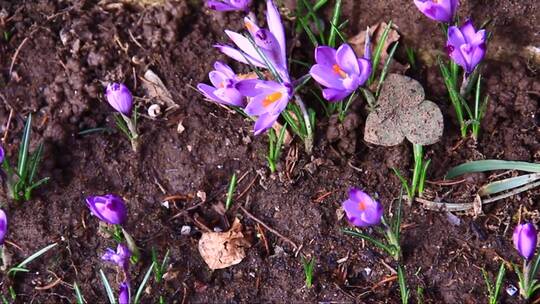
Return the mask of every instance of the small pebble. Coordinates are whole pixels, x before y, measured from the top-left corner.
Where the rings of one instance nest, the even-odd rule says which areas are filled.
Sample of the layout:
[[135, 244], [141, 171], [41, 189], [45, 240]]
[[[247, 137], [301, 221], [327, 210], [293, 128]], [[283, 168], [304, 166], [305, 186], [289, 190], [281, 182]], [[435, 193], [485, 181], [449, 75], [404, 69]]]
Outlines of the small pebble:
[[513, 285], [509, 285], [506, 289], [506, 291], [509, 296], [513, 296], [517, 293], [518, 289]]
[[191, 231], [191, 227], [187, 225], [185, 225], [181, 227], [181, 235], [187, 236], [185, 235], [190, 235]]

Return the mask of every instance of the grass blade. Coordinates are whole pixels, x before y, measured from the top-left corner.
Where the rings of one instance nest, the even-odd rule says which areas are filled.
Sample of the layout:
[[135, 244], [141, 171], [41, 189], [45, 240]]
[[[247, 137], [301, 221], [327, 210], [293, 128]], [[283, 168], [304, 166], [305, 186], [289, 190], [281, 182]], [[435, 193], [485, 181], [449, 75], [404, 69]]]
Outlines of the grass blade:
[[[342, 2], [341, 0], [336, 0], [336, 2], [334, 8], [333, 15], [331, 20], [331, 24], [333, 25], [337, 25], [341, 14], [341, 10]], [[340, 34], [341, 37], [341, 33], [339, 33], [339, 28], [332, 26], [330, 32], [328, 39], [328, 45], [331, 47], [335, 47], [336, 39], [336, 34]]]
[[38, 146], [37, 150], [33, 153], [29, 164], [30, 168], [30, 173], [28, 177], [28, 184], [32, 184], [43, 155], [43, 142], [41, 142]]
[[447, 173], [446, 178], [451, 179], [464, 174], [497, 170], [516, 170], [528, 172], [533, 173], [540, 173], [540, 164], [531, 163], [527, 162], [516, 161], [494, 160], [481, 160], [477, 161], [474, 161], [459, 165], [453, 168]]
[[237, 182], [237, 178], [236, 173], [233, 173], [229, 185], [226, 199], [225, 210], [228, 210], [232, 204], [233, 202], [233, 198], [236, 187]]
[[493, 182], [486, 185], [480, 188], [479, 193], [480, 196], [484, 196], [494, 194], [501, 192], [519, 187], [536, 181], [540, 179], [540, 173], [532, 173], [534, 174], [523, 175], [502, 180]]
[[386, 60], [380, 75], [379, 82], [377, 85], [376, 92], [375, 96], [378, 97], [380, 92], [380, 90], [388, 72], [389, 67], [392, 59], [393, 59], [394, 54], [400, 42], [396, 42], [392, 47], [389, 53], [387, 60]]
[[146, 273], [137, 291], [133, 302], [134, 304], [138, 304], [142, 295], [143, 290], [149, 279], [151, 274], [154, 267], [154, 263], [153, 261]]
[[85, 302], [85, 300], [81, 292], [77, 283], [75, 281], [74, 286], [74, 288], [76, 296], [77, 304], [84, 304]]
[[21, 142], [21, 146], [19, 150], [18, 170], [19, 177], [23, 180], [25, 179], [27, 168], [28, 154], [30, 138], [31, 128], [32, 116], [33, 115], [29, 114], [25, 125]]
[[393, 250], [388, 246], [377, 240], [367, 235], [354, 230], [348, 229], [342, 229], [342, 231], [346, 234], [360, 238], [366, 240], [370, 242], [374, 245], [386, 251], [390, 254], [393, 254]]
[[103, 272], [103, 270], [99, 269], [100, 277], [105, 288], [107, 295], [109, 299], [110, 304], [116, 304], [116, 299], [111, 287], [107, 278]]
[[47, 252], [48, 251], [58, 245], [58, 243], [53, 243], [41, 249], [33, 254], [27, 258], [25, 260], [9, 270], [8, 274], [12, 272], [12, 270], [17, 269], [19, 269], [19, 270], [16, 271], [21, 271], [20, 269], [21, 269], [25, 269], [25, 266], [31, 262]]
[[386, 27], [383, 32], [383, 33], [379, 42], [378, 42], [372, 57], [372, 72], [368, 82], [368, 86], [373, 82], [378, 66], [381, 56], [382, 50], [387, 41], [390, 30], [392, 26], [392, 21], [389, 21], [388, 25]]
[[399, 285], [402, 304], [408, 304], [409, 300], [410, 292], [406, 284], [405, 276], [402, 269], [401, 265], [398, 265], [398, 281]]
[[498, 273], [494, 288], [493, 297], [493, 303], [496, 304], [499, 296], [501, 287], [504, 279], [506, 270], [504, 262], [502, 262]]
[[305, 278], [305, 284], [308, 289], [312, 288], [313, 276], [313, 271], [315, 264], [315, 259], [314, 257], [309, 260], [307, 260], [303, 255], [302, 258], [302, 262], [304, 270]]

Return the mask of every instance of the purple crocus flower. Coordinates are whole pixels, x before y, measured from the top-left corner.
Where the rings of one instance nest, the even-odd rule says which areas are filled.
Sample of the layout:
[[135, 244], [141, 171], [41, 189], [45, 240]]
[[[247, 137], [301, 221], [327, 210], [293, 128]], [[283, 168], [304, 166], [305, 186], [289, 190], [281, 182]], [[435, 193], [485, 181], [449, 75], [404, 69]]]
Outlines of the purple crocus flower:
[[3, 162], [5, 158], [5, 152], [2, 146], [0, 146], [0, 164], [3, 163]]
[[7, 233], [8, 226], [8, 222], [6, 213], [1, 209], [0, 210], [0, 245], [3, 245], [5, 237]]
[[468, 73], [472, 72], [485, 55], [486, 51], [486, 35], [485, 30], [476, 31], [471, 21], [467, 20], [461, 27], [451, 26], [448, 30], [448, 38], [446, 48], [449, 55], [453, 61], [462, 67]]
[[330, 101], [337, 101], [341, 100], [356, 90], [359, 86], [364, 84], [367, 80], [371, 72], [371, 64], [369, 60], [362, 58], [358, 59], [353, 50], [348, 44], [343, 44], [336, 50], [327, 46], [321, 46], [316, 48], [315, 53], [315, 59], [317, 63], [310, 69], [310, 75], [320, 84], [326, 88], [323, 91], [323, 97]]
[[[249, 16], [244, 18], [245, 27], [249, 32], [261, 52], [263, 52], [284, 82], [290, 82], [290, 78], [287, 67], [286, 48], [286, 39], [284, 29], [279, 12], [271, 0], [267, 0], [267, 19], [268, 29], [261, 28], [253, 21], [253, 17]], [[234, 43], [238, 49], [225, 45], [214, 45], [224, 54], [240, 62], [247, 64], [252, 64], [259, 67], [268, 68], [266, 63], [250, 40], [241, 34], [227, 30], [225, 32]]]
[[124, 84], [114, 83], [110, 83], [106, 89], [106, 98], [109, 104], [117, 111], [124, 115], [129, 116], [131, 113], [133, 102], [132, 94], [129, 90]]
[[206, 2], [206, 6], [210, 9], [218, 11], [237, 11], [235, 10], [248, 12], [249, 11], [249, 7], [251, 3], [251, 0], [219, 0], [215, 1], [211, 0], [207, 0]]
[[523, 224], [519, 224], [515, 229], [513, 233], [513, 242], [515, 247], [518, 251], [520, 255], [528, 261], [534, 256], [535, 251], [537, 244], [537, 231], [532, 223], [527, 223]]
[[346, 213], [348, 220], [354, 225], [360, 227], [364, 227], [381, 224], [383, 212], [383, 208], [381, 204], [359, 189], [351, 188], [349, 192], [349, 199], [342, 203], [342, 205]]
[[245, 97], [236, 89], [236, 85], [239, 80], [237, 76], [229, 66], [217, 60], [214, 65], [215, 70], [209, 73], [210, 82], [214, 85], [213, 87], [203, 83], [197, 85], [198, 90], [207, 98], [218, 103], [233, 106], [243, 107], [245, 104]]
[[106, 251], [101, 258], [102, 260], [106, 261], [111, 262], [122, 268], [125, 272], [127, 272], [129, 264], [129, 260], [131, 256], [131, 253], [129, 249], [126, 245], [122, 244], [118, 244], [116, 251], [116, 252], [112, 249], [107, 247]]
[[448, 23], [452, 21], [457, 10], [459, 0], [413, 0], [418, 9], [426, 16], [431, 19], [435, 21], [444, 22]]
[[101, 196], [90, 196], [86, 198], [86, 202], [92, 214], [97, 217], [101, 220], [107, 223], [111, 224], [122, 225], [125, 221], [127, 217], [127, 211], [124, 200], [120, 197], [116, 195], [112, 194], [108, 194]]
[[118, 303], [121, 304], [130, 304], [130, 289], [129, 282], [125, 281], [121, 283], [119, 287], [119, 294]]
[[249, 115], [258, 116], [257, 120], [254, 127], [254, 134], [257, 135], [262, 133], [272, 126], [278, 118], [280, 114], [286, 107], [293, 94], [292, 86], [286, 83], [284, 85], [274, 81], [268, 81], [256, 79], [250, 79], [239, 82], [237, 86], [238, 90], [245, 96], [251, 97], [251, 100], [245, 108], [245, 112]]

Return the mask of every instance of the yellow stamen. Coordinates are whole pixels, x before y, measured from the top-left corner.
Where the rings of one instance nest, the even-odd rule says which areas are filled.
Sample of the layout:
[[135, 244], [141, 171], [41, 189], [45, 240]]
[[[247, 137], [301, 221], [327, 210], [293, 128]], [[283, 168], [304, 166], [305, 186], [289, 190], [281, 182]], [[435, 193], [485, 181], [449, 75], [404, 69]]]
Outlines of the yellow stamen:
[[244, 23], [245, 26], [248, 31], [252, 31], [253, 29], [253, 25], [251, 23], [247, 22]]
[[274, 92], [266, 96], [262, 103], [264, 107], [267, 107], [272, 104], [278, 100], [282, 98], [282, 93], [278, 92]]
[[345, 71], [344, 72], [338, 64], [334, 64], [332, 67], [333, 72], [337, 74], [342, 78], [347, 78], [348, 75], [347, 75]]
[[360, 201], [358, 204], [358, 209], [361, 211], [365, 211], [367, 207], [364, 201]]

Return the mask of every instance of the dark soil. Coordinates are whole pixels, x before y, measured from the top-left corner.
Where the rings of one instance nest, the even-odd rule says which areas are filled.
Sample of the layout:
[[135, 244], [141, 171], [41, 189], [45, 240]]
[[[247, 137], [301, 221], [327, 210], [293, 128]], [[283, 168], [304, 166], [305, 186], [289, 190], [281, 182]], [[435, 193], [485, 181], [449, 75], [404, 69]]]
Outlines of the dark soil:
[[[5, 296], [12, 285], [17, 293], [17, 302], [57, 303], [74, 302], [73, 282], [77, 282], [89, 304], [107, 301], [98, 273], [103, 268], [117, 290], [116, 271], [99, 259], [106, 247], [115, 247], [114, 241], [98, 234], [98, 220], [91, 216], [83, 201], [88, 194], [118, 193], [128, 202], [129, 220], [126, 226], [142, 249], [142, 262], [132, 268], [133, 286], [137, 287], [151, 262], [150, 251], [154, 247], [161, 256], [170, 249], [171, 263], [165, 284], [152, 282], [142, 303], [157, 303], [160, 294], [170, 303], [246, 303], [261, 302], [284, 303], [315, 302], [400, 303], [397, 282], [375, 285], [393, 274], [381, 261], [395, 267], [379, 250], [343, 234], [340, 229], [349, 226], [337, 211], [352, 185], [377, 195], [387, 208], [400, 195], [400, 183], [390, 170], [393, 166], [406, 173], [411, 167], [411, 147], [405, 144], [391, 148], [371, 146], [362, 141], [366, 109], [359, 98], [343, 128], [319, 113], [316, 147], [313, 156], [306, 155], [297, 140], [285, 149], [278, 174], [271, 175], [265, 165], [266, 137], [252, 137], [251, 124], [240, 116], [206, 101], [192, 87], [205, 80], [214, 60], [226, 59], [211, 46], [217, 41], [225, 41], [224, 28], [238, 30], [242, 25], [240, 13], [216, 13], [203, 10], [199, 1], [170, 2], [155, 6], [118, 5], [111, 1], [0, 1], [0, 31], [9, 33], [8, 39], [0, 38], [0, 118], [3, 133], [10, 131], [4, 146], [8, 155], [16, 155], [26, 114], [35, 112], [32, 145], [44, 140], [46, 155], [40, 175], [53, 178], [26, 203], [9, 202], [5, 191], [1, 191], [3, 206], [9, 217], [8, 250], [17, 262], [50, 243], [57, 242], [61, 245], [30, 265], [31, 273], [20, 273], [13, 280], [4, 274], [0, 288]], [[538, 1], [532, 0], [461, 1], [460, 17], [472, 16], [478, 23], [491, 17], [494, 36], [484, 70], [490, 102], [479, 142], [462, 141], [437, 67], [430, 64], [428, 56], [421, 57], [419, 68], [407, 72], [425, 86], [426, 98], [440, 104], [445, 120], [443, 141], [425, 148], [432, 161], [428, 178], [433, 181], [441, 180], [450, 167], [467, 161], [488, 158], [540, 162], [540, 122], [538, 65], [520, 51], [529, 45], [539, 46]], [[538, 221], [540, 193], [538, 189], [497, 202], [476, 218], [461, 213], [459, 226], [451, 223], [447, 214], [425, 210], [419, 205], [406, 206], [403, 227], [404, 264], [410, 288], [423, 287], [426, 303], [485, 303], [487, 298], [481, 267], [494, 276], [502, 260], [518, 262], [519, 258], [512, 247], [511, 234], [519, 207], [528, 218]], [[132, 153], [128, 141], [117, 132], [99, 132], [79, 136], [80, 131], [98, 127], [113, 127], [113, 112], [103, 98], [104, 85], [110, 81], [124, 81], [139, 97], [145, 97], [140, 78], [149, 67], [165, 82], [179, 108], [157, 119], [141, 118], [141, 152]], [[438, 27], [418, 12], [411, 1], [349, 1], [344, 1], [344, 17], [350, 19], [348, 34], [352, 35], [376, 23], [391, 19], [398, 25], [404, 43], [427, 54], [440, 51], [443, 43]], [[264, 229], [270, 251], [258, 237], [240, 265], [211, 272], [198, 253], [197, 245], [202, 225], [224, 229], [238, 215], [249, 232], [256, 233], [256, 223], [237, 208], [241, 205], [258, 218], [302, 246], [297, 258], [291, 245]], [[478, 188], [493, 177], [480, 173], [455, 186], [428, 185], [428, 195], [456, 202], [471, 202]], [[219, 212], [231, 173], [243, 176], [236, 193], [248, 189], [224, 218]], [[306, 289], [300, 255], [316, 257], [313, 289]], [[170, 202], [169, 210], [161, 205], [164, 199], [175, 194], [189, 198]], [[518, 284], [515, 274], [508, 275], [504, 287]], [[5, 129], [10, 111], [15, 113], [9, 130]], [[306, 49], [298, 42], [295, 52], [306, 55]], [[206, 193], [206, 201], [197, 208], [189, 208], [201, 203], [200, 192]], [[180, 234], [184, 225], [192, 227], [190, 235]], [[150, 103], [139, 100], [143, 114]], [[39, 289], [58, 279], [62, 281], [44, 290]], [[506, 297], [507, 303], [518, 303], [517, 297]], [[180, 134], [176, 128], [180, 121], [186, 129]], [[259, 13], [264, 9], [262, 1], [256, 1]]]

